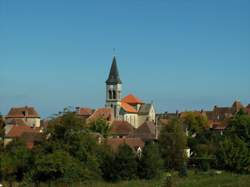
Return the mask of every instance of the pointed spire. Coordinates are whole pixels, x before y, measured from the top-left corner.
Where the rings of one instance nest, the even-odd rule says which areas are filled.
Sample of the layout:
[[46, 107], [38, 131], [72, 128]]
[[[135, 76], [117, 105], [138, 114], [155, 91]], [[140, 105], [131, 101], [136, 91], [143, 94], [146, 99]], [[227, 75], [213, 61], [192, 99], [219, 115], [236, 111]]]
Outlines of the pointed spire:
[[111, 85], [116, 84], [120, 84], [123, 82], [120, 80], [119, 73], [117, 65], [115, 56], [114, 55], [112, 65], [111, 67], [109, 76], [107, 82], [106, 80], [106, 84], [113, 84]]

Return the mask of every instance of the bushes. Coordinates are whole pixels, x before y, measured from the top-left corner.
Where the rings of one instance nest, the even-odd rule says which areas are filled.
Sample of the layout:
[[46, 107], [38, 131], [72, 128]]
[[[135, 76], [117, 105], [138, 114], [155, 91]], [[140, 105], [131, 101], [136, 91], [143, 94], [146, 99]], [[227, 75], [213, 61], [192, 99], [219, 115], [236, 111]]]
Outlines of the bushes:
[[160, 155], [158, 145], [157, 143], [151, 143], [146, 144], [143, 150], [141, 158], [138, 157], [129, 146], [125, 144], [121, 145], [116, 153], [106, 155], [102, 167], [103, 175], [104, 179], [110, 181], [129, 180], [137, 178], [145, 179], [149, 180], [157, 177], [161, 174], [163, 167], [163, 162]]
[[150, 143], [147, 143], [143, 150], [141, 159], [139, 159], [138, 170], [138, 176], [143, 179], [151, 179], [159, 176], [161, 173], [163, 169], [163, 165], [164, 163], [162, 159], [159, 151], [159, 147], [157, 143], [153, 142], [148, 142]]
[[220, 168], [241, 173], [245, 172], [249, 172], [250, 162], [250, 151], [246, 143], [239, 138], [237, 137], [233, 137], [235, 138], [225, 138], [225, 140], [219, 144], [219, 148], [216, 154], [217, 157], [218, 165]]
[[160, 134], [159, 141], [161, 153], [164, 160], [165, 166], [166, 169], [170, 170], [172, 169], [179, 170], [182, 165], [186, 160], [187, 159], [185, 150], [187, 147], [187, 138], [182, 125], [181, 121], [178, 119], [174, 119], [170, 121], [170, 122], [167, 126], [163, 127], [163, 128]]

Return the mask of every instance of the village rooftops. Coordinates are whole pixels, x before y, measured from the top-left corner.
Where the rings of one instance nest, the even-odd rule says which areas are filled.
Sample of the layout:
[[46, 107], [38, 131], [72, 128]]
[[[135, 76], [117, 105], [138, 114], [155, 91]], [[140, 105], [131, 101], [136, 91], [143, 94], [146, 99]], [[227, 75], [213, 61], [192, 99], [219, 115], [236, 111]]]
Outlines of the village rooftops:
[[106, 143], [110, 146], [113, 151], [116, 152], [121, 145], [126, 144], [131, 147], [131, 149], [135, 152], [137, 152], [139, 148], [142, 149], [143, 149], [143, 148], [145, 144], [140, 138], [108, 138]]
[[6, 118], [40, 118], [39, 114], [38, 113], [35, 109], [34, 107], [30, 107], [27, 106], [23, 107], [15, 107], [11, 108], [11, 109], [7, 115]]
[[76, 110], [76, 114], [79, 116], [89, 117], [90, 116], [94, 113], [94, 110], [90, 108], [83, 108], [77, 107]]
[[109, 122], [113, 121], [113, 113], [111, 108], [100, 108], [96, 110], [95, 111], [87, 120], [88, 122], [92, 122], [100, 119], [107, 120]]
[[133, 126], [128, 122], [126, 121], [122, 121], [116, 120], [112, 123], [111, 130], [112, 135], [120, 136], [124, 137], [122, 136], [128, 136], [133, 134], [134, 130]]
[[132, 105], [142, 104], [145, 103], [140, 100], [140, 99], [135, 96], [131, 94], [127, 95], [127, 96], [123, 98], [121, 102], [122, 102]]
[[40, 128], [36, 128], [24, 125], [18, 126], [15, 125], [11, 127], [11, 128], [6, 135], [6, 138], [17, 138], [21, 137], [23, 133], [40, 133], [41, 128], [40, 130]]

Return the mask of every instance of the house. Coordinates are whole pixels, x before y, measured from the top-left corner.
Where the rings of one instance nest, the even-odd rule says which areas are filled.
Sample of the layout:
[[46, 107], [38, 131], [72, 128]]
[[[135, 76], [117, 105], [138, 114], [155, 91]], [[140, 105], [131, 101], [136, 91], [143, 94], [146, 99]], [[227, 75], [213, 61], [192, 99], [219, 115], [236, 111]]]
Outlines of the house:
[[122, 98], [122, 81], [121, 81], [116, 61], [116, 57], [114, 55], [113, 59], [112, 64], [110, 71], [109, 76], [106, 82], [106, 102], [105, 107], [111, 109], [114, 115], [114, 119], [117, 120], [121, 120], [129, 122], [134, 128], [138, 128], [139, 127], [146, 121], [156, 122], [155, 121], [156, 116], [154, 107], [152, 103], [146, 103], [141, 100], [132, 94], [130, 94]]
[[88, 118], [93, 114], [95, 110], [94, 110], [90, 108], [84, 108], [76, 107], [76, 115], [82, 119], [86, 120]]
[[135, 130], [134, 137], [140, 138], [141, 139], [145, 142], [147, 141], [156, 140], [158, 138], [158, 134], [159, 134], [158, 130], [155, 124], [155, 123], [148, 121], [147, 121], [143, 123], [140, 127]]
[[119, 147], [120, 146], [124, 144], [126, 144], [136, 153], [138, 154], [136, 155], [140, 155], [145, 145], [145, 143], [139, 138], [108, 138], [106, 142], [106, 144], [110, 146], [112, 150], [112, 151], [117, 152]]
[[5, 118], [5, 121], [7, 125], [25, 125], [38, 128], [39, 126], [40, 128], [40, 117], [38, 113], [35, 109], [34, 107], [30, 107], [27, 106], [23, 107], [15, 107], [11, 108], [9, 112]]
[[249, 114], [248, 111], [250, 107], [244, 107], [242, 103], [239, 101], [234, 101], [234, 103], [230, 106], [232, 107], [220, 107], [216, 105], [214, 107], [212, 111], [206, 111], [206, 117], [207, 115], [208, 123], [209, 127], [215, 131], [220, 132], [218, 133], [223, 134], [223, 132], [226, 128], [227, 124], [227, 120], [234, 116], [235, 114], [241, 110]]
[[32, 148], [34, 144], [35, 141], [41, 140], [42, 133], [40, 128], [32, 127], [33, 126], [21, 125], [7, 125], [5, 128], [5, 132], [4, 145], [6, 145], [12, 141], [14, 139], [18, 139], [23, 140], [26, 145], [28, 148]]
[[90, 123], [100, 119], [106, 120], [107, 122], [111, 124], [112, 123], [114, 119], [113, 112], [111, 108], [98, 108], [100, 109], [96, 109], [91, 116], [87, 119], [87, 123]]
[[114, 121], [113, 122], [111, 128], [111, 136], [115, 138], [116, 137], [122, 138], [125, 137], [132, 137], [134, 134], [135, 129], [134, 128], [129, 122], [125, 121], [122, 121], [116, 120]]

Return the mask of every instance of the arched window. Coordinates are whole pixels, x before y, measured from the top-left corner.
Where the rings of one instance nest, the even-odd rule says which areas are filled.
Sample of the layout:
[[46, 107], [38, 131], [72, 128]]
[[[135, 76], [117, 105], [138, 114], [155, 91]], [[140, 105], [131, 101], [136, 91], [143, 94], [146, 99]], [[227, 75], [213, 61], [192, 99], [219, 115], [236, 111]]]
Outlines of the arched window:
[[109, 90], [109, 99], [112, 99], [112, 92], [113, 91]]
[[113, 99], [116, 99], [117, 98], [116, 93], [116, 91], [113, 91]]

